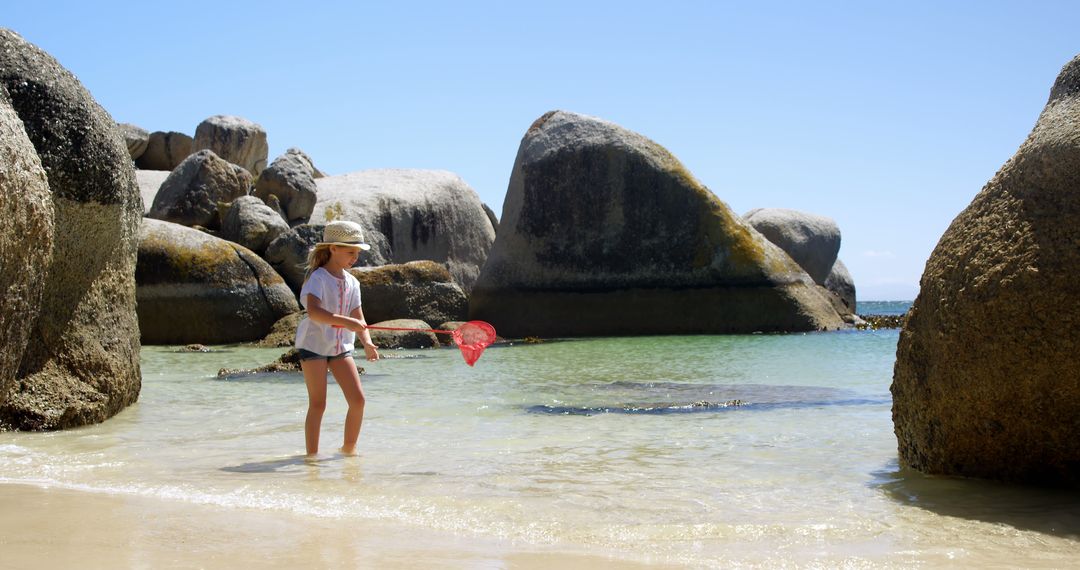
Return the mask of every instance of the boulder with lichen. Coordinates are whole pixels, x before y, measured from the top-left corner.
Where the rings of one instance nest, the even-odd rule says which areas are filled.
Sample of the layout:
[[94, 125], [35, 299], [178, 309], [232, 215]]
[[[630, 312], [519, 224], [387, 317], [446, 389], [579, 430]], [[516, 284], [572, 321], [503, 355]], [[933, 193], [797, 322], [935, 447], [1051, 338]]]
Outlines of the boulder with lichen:
[[502, 333], [511, 337], [715, 333], [836, 329], [844, 323], [808, 274], [787, 255], [734, 213], [663, 147], [640, 135], [604, 120], [556, 110], [541, 117], [525, 132], [514, 164], [497, 237], [470, 297], [470, 317], [491, 322]]

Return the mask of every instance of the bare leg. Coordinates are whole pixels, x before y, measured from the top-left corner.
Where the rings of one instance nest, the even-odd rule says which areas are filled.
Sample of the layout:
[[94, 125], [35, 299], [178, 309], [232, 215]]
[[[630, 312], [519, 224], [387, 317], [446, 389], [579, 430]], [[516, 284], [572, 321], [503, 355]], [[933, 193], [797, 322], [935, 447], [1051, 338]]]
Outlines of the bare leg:
[[346, 454], [355, 454], [364, 414], [365, 398], [360, 379], [353, 357], [348, 357], [330, 362], [329, 367], [342, 391], [348, 403], [348, 410], [345, 421], [344, 432], [344, 443], [341, 451]]
[[318, 453], [322, 417], [326, 407], [327, 389], [326, 375], [327, 371], [327, 361], [323, 359], [303, 360], [300, 365], [303, 371], [309, 399], [309, 405], [305, 422], [305, 436], [306, 452], [309, 457]]

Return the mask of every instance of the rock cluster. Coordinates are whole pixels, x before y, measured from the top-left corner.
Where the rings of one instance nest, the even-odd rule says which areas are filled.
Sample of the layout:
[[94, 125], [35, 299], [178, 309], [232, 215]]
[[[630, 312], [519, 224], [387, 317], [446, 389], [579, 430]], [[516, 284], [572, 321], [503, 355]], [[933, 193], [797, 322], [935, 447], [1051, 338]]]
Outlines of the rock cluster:
[[[470, 316], [494, 322], [504, 336], [538, 336], [816, 330], [842, 327], [845, 300], [854, 306], [854, 286], [838, 258], [839, 229], [807, 214], [789, 215], [788, 229], [813, 226], [795, 237], [755, 230], [689, 174], [669, 152], [644, 137], [602, 120], [559, 111], [542, 116], [526, 133], [513, 168], [502, 223], [469, 185], [451, 171], [379, 169], [326, 177], [300, 149], [291, 148], [268, 165], [267, 133], [259, 124], [237, 116], [213, 115], [198, 125], [193, 136], [114, 122], [67, 70], [13, 32], [0, 29], [0, 207], [11, 214], [0, 221], [0, 286], [7, 300], [0, 309], [0, 429], [55, 429], [104, 420], [136, 400], [140, 390], [139, 343], [193, 345], [262, 341], [275, 347], [289, 344], [301, 316], [296, 296], [305, 276], [307, 255], [329, 221], [344, 219], [360, 222], [372, 247], [351, 271], [361, 282], [369, 323], [412, 328], [453, 327]], [[439, 346], [441, 340], [431, 332], [373, 331], [386, 348]]]

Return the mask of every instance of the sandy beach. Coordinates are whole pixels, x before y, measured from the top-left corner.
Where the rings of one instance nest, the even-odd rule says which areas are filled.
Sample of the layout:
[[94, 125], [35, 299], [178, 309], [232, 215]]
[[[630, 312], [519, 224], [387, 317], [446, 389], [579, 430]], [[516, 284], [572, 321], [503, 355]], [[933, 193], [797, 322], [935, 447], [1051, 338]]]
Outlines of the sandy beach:
[[642, 565], [602, 557], [517, 546], [511, 543], [441, 534], [421, 529], [377, 523], [340, 525], [340, 521], [250, 509], [231, 509], [134, 496], [115, 495], [22, 485], [0, 484], [0, 549], [3, 553], [2, 567], [11, 569], [50, 568], [320, 568], [590, 568], [638, 568]]

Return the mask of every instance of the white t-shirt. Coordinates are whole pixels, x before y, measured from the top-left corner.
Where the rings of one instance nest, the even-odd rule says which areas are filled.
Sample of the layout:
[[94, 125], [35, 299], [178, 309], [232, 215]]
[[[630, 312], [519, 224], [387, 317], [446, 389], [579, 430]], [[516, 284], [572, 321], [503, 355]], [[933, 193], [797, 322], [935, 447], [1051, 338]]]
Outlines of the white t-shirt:
[[[356, 278], [346, 271], [343, 279], [339, 279], [321, 267], [314, 271], [302, 287], [300, 294], [300, 302], [306, 310], [309, 293], [319, 299], [322, 308], [335, 314], [348, 316], [352, 311], [361, 306], [360, 286]], [[354, 349], [355, 333], [349, 329], [316, 323], [306, 316], [298, 326], [295, 344], [296, 348], [303, 349], [325, 356], [334, 356]]]

